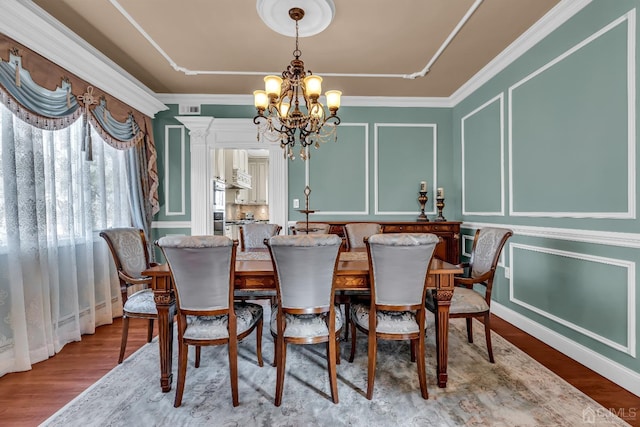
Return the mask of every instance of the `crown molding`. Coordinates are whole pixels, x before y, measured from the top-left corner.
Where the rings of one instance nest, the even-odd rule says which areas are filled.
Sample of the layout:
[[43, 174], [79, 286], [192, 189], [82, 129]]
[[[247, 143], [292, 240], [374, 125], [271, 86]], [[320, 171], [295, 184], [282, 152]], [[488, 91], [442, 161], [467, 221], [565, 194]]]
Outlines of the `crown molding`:
[[2, 13], [0, 13], [0, 31], [11, 38], [48, 59], [148, 116], [152, 117], [159, 111], [167, 109], [166, 105], [157, 99], [154, 93], [122, 68], [101, 53], [31, 1], [19, 0], [2, 0]]
[[[158, 111], [167, 110], [166, 104], [253, 105], [252, 95], [170, 94], [155, 94], [143, 84], [52, 17], [32, 2], [23, 0], [3, 0], [3, 12], [0, 16], [0, 31], [33, 50], [147, 115], [153, 117]], [[449, 97], [409, 97], [343, 96], [342, 106], [453, 108], [549, 34], [589, 4], [592, 0], [563, 0], [481, 70]]]
[[589, 4], [593, 0], [562, 0], [553, 8], [511, 44], [449, 97], [451, 105], [455, 106], [466, 98], [534, 46], [539, 42]]
[[[348, 106], [379, 107], [419, 107], [442, 108], [449, 108], [455, 106], [451, 103], [450, 98], [440, 97], [386, 97], [352, 96], [343, 96], [341, 99], [341, 107]], [[235, 95], [231, 94], [227, 95], [203, 94], [168, 94], [157, 94], [157, 99], [166, 104], [201, 105], [253, 105], [254, 100], [252, 95]]]

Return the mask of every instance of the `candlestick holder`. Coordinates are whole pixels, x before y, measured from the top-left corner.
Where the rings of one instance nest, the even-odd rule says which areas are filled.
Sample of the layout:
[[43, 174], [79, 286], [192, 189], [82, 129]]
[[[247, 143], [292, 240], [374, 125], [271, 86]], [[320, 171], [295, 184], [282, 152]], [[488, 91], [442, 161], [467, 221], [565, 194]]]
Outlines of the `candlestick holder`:
[[437, 216], [434, 220], [440, 222], [446, 221], [446, 219], [442, 214], [443, 209], [445, 205], [444, 201], [444, 197], [436, 197], [436, 206], [438, 211]]
[[426, 215], [425, 212], [425, 206], [428, 200], [427, 193], [427, 191], [419, 191], [419, 195], [418, 199], [419, 205], [420, 203], [421, 212], [417, 219], [417, 221], [421, 221], [428, 222], [429, 220]]

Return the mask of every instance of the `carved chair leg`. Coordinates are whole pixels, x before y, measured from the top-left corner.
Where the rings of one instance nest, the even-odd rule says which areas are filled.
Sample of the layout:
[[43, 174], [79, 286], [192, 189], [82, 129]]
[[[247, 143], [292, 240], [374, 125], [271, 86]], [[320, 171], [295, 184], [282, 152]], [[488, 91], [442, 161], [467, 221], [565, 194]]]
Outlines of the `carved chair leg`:
[[256, 350], [258, 362], [259, 367], [263, 367], [262, 346], [262, 336], [263, 324], [263, 320], [261, 317], [256, 326]]
[[285, 373], [286, 353], [286, 343], [283, 337], [278, 336], [276, 339], [277, 376], [276, 381], [276, 387], [275, 406], [279, 407], [282, 403], [283, 387]]
[[[428, 394], [426, 377], [425, 354], [425, 338], [422, 330], [418, 339], [417, 340], [417, 368], [420, 386], [421, 394], [424, 399], [428, 399]], [[413, 339], [412, 343], [416, 341]], [[414, 348], [413, 344], [411, 348]]]
[[345, 317], [344, 315], [345, 332], [345, 336], [343, 340], [348, 341], [349, 337], [349, 326], [351, 322], [350, 315], [350, 301], [346, 300], [348, 301], [344, 303]]
[[490, 363], [494, 363], [494, 358], [492, 348], [491, 338], [490, 321], [490, 314], [491, 313], [487, 312], [484, 317], [485, 334], [487, 349], [488, 349], [489, 359]]
[[366, 398], [371, 401], [373, 394], [374, 384], [376, 364], [377, 352], [377, 338], [375, 332], [371, 333], [371, 331], [369, 332], [368, 355], [368, 368], [367, 391]]
[[199, 368], [200, 367], [201, 355], [201, 346], [195, 346], [196, 353], [195, 356], [195, 362], [194, 364], [195, 368]]
[[125, 315], [123, 315], [122, 331], [121, 344], [120, 353], [118, 361], [119, 364], [123, 362], [125, 352], [127, 343], [128, 333], [129, 318]]
[[349, 358], [349, 362], [352, 363], [354, 359], [355, 355], [356, 347], [356, 329], [355, 322], [351, 321], [351, 350]]
[[180, 342], [178, 349], [179, 352], [178, 357], [178, 378], [175, 397], [174, 403], [174, 407], [178, 407], [181, 406], [182, 398], [183, 395], [187, 368], [188, 345]]
[[[328, 368], [329, 378], [332, 400], [334, 404], [339, 403], [338, 396], [337, 382], [336, 365], [336, 356], [339, 350], [338, 348], [339, 344], [340, 336], [332, 336], [335, 334], [330, 334], [327, 344]], [[332, 348], [335, 346], [337, 348]]]
[[417, 343], [415, 339], [411, 339], [413, 340], [410, 340], [411, 354], [411, 362], [416, 362], [416, 347]]
[[153, 337], [154, 319], [149, 319], [148, 325], [147, 342], [150, 343]]
[[239, 406], [238, 387], [238, 343], [237, 338], [232, 334], [232, 336], [229, 340], [229, 349], [228, 353], [229, 361], [231, 386], [232, 398], [232, 403], [234, 407]]
[[469, 343], [473, 343], [473, 338], [472, 323], [472, 319], [471, 317], [464, 319], [466, 320], [467, 332], [468, 341]]

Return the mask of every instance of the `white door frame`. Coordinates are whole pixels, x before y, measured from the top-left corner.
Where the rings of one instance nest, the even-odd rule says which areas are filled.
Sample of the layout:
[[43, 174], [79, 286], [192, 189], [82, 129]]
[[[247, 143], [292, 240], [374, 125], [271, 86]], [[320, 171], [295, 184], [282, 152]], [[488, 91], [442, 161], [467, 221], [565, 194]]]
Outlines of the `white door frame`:
[[212, 209], [212, 182], [215, 176], [220, 174], [215, 170], [214, 155], [216, 149], [269, 149], [269, 169], [268, 192], [269, 218], [270, 222], [278, 224], [285, 229], [288, 221], [287, 201], [288, 197], [287, 163], [278, 142], [272, 143], [258, 141], [256, 126], [251, 119], [229, 118], [219, 118], [200, 116], [179, 116], [174, 117], [185, 125], [189, 131], [190, 138], [191, 178], [191, 235], [213, 234]]

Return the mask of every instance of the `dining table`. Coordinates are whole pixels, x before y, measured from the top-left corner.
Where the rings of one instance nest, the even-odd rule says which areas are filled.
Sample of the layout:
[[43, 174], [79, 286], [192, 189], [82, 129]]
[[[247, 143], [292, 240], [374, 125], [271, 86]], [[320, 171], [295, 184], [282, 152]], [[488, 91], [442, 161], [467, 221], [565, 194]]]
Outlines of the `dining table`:
[[[160, 381], [162, 392], [171, 391], [172, 377], [173, 330], [175, 310], [175, 298], [169, 266], [165, 263], [146, 269], [143, 274], [152, 278], [151, 284], [158, 313], [158, 336], [160, 359]], [[462, 268], [433, 257], [426, 279], [428, 292], [432, 292], [437, 303], [436, 336], [436, 366], [438, 387], [444, 388], [447, 384], [448, 340], [449, 320], [449, 308], [454, 289], [454, 275], [464, 273]], [[273, 267], [269, 252], [264, 248], [237, 252], [235, 270], [235, 293], [245, 298], [253, 296], [260, 297], [275, 295], [275, 279]], [[369, 291], [369, 266], [366, 248], [340, 251], [335, 286], [336, 293], [352, 293], [366, 295]]]

